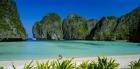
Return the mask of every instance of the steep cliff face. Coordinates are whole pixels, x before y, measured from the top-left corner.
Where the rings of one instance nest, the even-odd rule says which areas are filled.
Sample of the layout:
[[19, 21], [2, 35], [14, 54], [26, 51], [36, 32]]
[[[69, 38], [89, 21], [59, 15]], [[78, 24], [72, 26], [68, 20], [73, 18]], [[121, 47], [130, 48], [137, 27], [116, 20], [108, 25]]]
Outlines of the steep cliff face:
[[88, 35], [88, 39], [91, 38], [89, 39], [100, 40], [113, 40], [114, 38], [114, 31], [116, 27], [117, 23], [117, 18], [113, 16], [108, 16], [110, 17], [104, 17], [98, 22], [97, 23], [95, 27], [95, 28], [92, 29], [89, 36]]
[[69, 40], [74, 39], [85, 39], [85, 36], [86, 38], [88, 28], [86, 23], [86, 19], [83, 17], [79, 16], [75, 14], [70, 14], [67, 16], [68, 17], [64, 19], [62, 27], [63, 29], [64, 39], [71, 39]]
[[87, 21], [88, 32], [89, 34], [91, 30], [94, 29], [98, 21], [99, 20], [93, 19], [91, 19]]
[[140, 42], [140, 7], [139, 7], [135, 9], [129, 13], [125, 15], [124, 15], [117, 19], [116, 17], [104, 17], [96, 24], [95, 28], [92, 29], [90, 33], [90, 37], [88, 34], [88, 38], [92, 38], [96, 40], [126, 40], [136, 42]]
[[43, 39], [48, 38], [44, 36], [43, 33], [42, 26], [43, 24], [39, 22], [36, 22], [34, 26], [33, 27], [32, 31], [33, 35], [34, 38], [38, 39], [42, 39], [45, 38]]
[[22, 25], [20, 19], [16, 8], [16, 4], [14, 0], [0, 0], [0, 41], [16, 40], [25, 40], [27, 37], [25, 30]]
[[93, 29], [95, 29], [96, 25], [98, 21], [99, 20], [93, 19], [91, 19], [87, 21], [87, 27], [88, 27], [86, 39], [91, 40], [93, 39], [94, 33]]
[[118, 21], [119, 22], [116, 29], [116, 39], [121, 40], [128, 40], [133, 41], [140, 42], [140, 7], [139, 7], [135, 9], [131, 12], [121, 17], [120, 18]]
[[41, 21], [36, 23], [33, 27], [33, 34], [34, 38], [39, 39], [44, 39], [55, 40], [59, 40], [63, 39], [63, 36], [61, 24], [61, 18], [55, 13], [51, 13], [49, 14], [42, 19]]
[[40, 39], [54, 39], [56, 40], [64, 38], [64, 39], [68, 40], [77, 39], [86, 39], [103, 40], [127, 40], [136, 42], [140, 42], [140, 7], [137, 8], [131, 12], [127, 14], [122, 16], [119, 18], [117, 18], [113, 16], [104, 17], [100, 20], [98, 21], [95, 19], [87, 20], [83, 17], [79, 16], [75, 14], [70, 14], [63, 20], [62, 27], [61, 26], [61, 21], [60, 17], [56, 14], [52, 13], [45, 17], [40, 21], [35, 24], [33, 28], [33, 34], [35, 38]]

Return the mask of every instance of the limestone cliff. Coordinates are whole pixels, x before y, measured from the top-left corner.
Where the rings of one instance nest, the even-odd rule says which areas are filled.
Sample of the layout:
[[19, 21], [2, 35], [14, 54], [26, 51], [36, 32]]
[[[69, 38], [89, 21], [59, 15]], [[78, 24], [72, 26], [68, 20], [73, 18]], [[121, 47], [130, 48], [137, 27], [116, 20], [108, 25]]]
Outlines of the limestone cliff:
[[86, 19], [83, 17], [79, 16], [75, 14], [70, 14], [64, 19], [62, 27], [63, 29], [64, 39], [72, 40], [75, 39], [80, 39], [78, 40], [82, 39], [85, 39], [86, 36], [88, 32], [87, 33], [88, 28], [86, 23]]
[[14, 0], [0, 0], [0, 41], [4, 41], [17, 40], [25, 40], [27, 37], [25, 30], [23, 27], [23, 25], [21, 23], [18, 13], [16, 6], [16, 4]]
[[114, 29], [116, 28], [117, 22], [117, 18], [113, 16], [107, 16], [109, 17], [104, 17], [96, 24], [96, 28], [94, 29], [95, 31], [94, 30], [94, 35], [93, 39], [98, 40], [113, 40], [114, 36]]
[[136, 42], [140, 42], [140, 7], [137, 8], [130, 12], [125, 15], [121, 16], [119, 20], [118, 19], [118, 24], [116, 30], [116, 34], [115, 32], [116, 36], [116, 39], [119, 40], [127, 40]]
[[33, 37], [39, 40], [42, 39], [40, 40], [44, 39], [47, 40], [45, 39], [52, 40], [62, 40], [63, 38], [63, 36], [61, 24], [61, 20], [60, 16], [55, 13], [49, 13], [48, 15], [44, 17], [41, 21], [37, 22], [33, 27]]

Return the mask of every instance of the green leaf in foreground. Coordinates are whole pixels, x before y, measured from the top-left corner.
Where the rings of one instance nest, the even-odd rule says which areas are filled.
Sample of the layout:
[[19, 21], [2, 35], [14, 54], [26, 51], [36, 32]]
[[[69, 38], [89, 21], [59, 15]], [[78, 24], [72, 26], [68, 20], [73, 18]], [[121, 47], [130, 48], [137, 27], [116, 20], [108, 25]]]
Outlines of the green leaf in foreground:
[[134, 61], [130, 62], [130, 66], [129, 64], [130, 69], [140, 69], [140, 58], [138, 61]]
[[13, 66], [13, 69], [16, 69], [16, 66], [15, 65], [11, 65]]
[[112, 58], [109, 60], [105, 57], [102, 58], [98, 57], [98, 63], [95, 64], [95, 69], [117, 69], [119, 65], [118, 63], [115, 63], [115, 59], [112, 59]]
[[35, 69], [50, 69], [49, 62], [49, 61], [44, 62], [46, 63], [39, 63], [37, 60]]
[[0, 69], [4, 69], [4, 67], [0, 67]]
[[76, 68], [79, 69], [94, 69], [95, 62], [94, 61], [90, 63], [90, 62], [87, 61], [82, 63]]
[[76, 67], [76, 65], [72, 63], [72, 59], [70, 60], [61, 60], [53, 61], [53, 63], [51, 65], [51, 69], [75, 69]]
[[23, 68], [24, 69], [32, 69], [34, 67], [31, 65], [33, 62], [32, 60], [29, 64], [25, 64]]
[[[24, 69], [117, 69], [119, 64], [114, 61], [116, 60], [112, 59], [107, 59], [106, 57], [102, 57], [101, 59], [99, 56], [97, 62], [93, 61], [89, 62], [89, 61], [81, 63], [80, 65], [76, 66], [76, 64], [72, 62], [72, 58], [71, 60], [58, 60], [60, 59], [53, 61], [49, 61], [51, 62], [47, 61], [43, 63], [39, 63], [37, 60], [36, 65], [32, 65], [32, 61], [33, 62], [32, 60], [29, 64], [25, 64], [23, 68]], [[131, 62], [130, 68], [131, 67], [133, 69], [135, 69], [132, 67], [135, 67], [136, 65], [136, 67], [140, 65], [140, 59], [139, 61]], [[13, 69], [17, 69], [16, 68], [13, 64]], [[2, 67], [0, 67], [0, 69], [5, 69]]]

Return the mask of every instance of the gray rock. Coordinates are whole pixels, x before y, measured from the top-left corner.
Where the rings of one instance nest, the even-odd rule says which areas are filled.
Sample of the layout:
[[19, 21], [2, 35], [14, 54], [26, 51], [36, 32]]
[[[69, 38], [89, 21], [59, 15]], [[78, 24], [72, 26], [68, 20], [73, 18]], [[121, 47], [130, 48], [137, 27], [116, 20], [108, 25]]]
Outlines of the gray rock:
[[99, 20], [93, 19], [91, 19], [87, 21], [88, 32], [87, 30], [88, 34], [87, 32], [88, 36], [87, 34], [86, 39], [91, 40], [93, 39], [93, 35], [94, 33], [93, 29], [95, 29], [96, 25], [98, 21]]
[[95, 19], [91, 19], [87, 21], [88, 33], [90, 33], [92, 29], [94, 29], [96, 25], [96, 23], [99, 21]]
[[126, 40], [136, 42], [140, 42], [140, 7], [139, 7], [135, 9], [131, 12], [127, 13], [127, 14], [122, 16], [118, 19], [115, 17], [104, 17], [96, 24], [95, 28], [92, 29], [90, 33], [90, 35], [88, 35], [88, 39], [91, 38], [93, 38], [95, 40]]
[[21, 23], [17, 10], [15, 1], [13, 0], [0, 0], [0, 41], [4, 41], [17, 40], [23, 40], [27, 39], [27, 36], [24, 28], [22, 24]]
[[108, 16], [110, 17], [104, 17], [96, 24], [96, 28], [92, 30], [95, 30], [91, 32], [94, 32], [94, 35], [93, 39], [98, 40], [114, 40], [115, 38], [114, 37], [114, 33], [117, 23], [117, 18], [113, 16]]
[[69, 14], [64, 20], [62, 25], [64, 37], [64, 39], [71, 40], [75, 39], [80, 40], [81, 39], [85, 39], [85, 36], [86, 38], [88, 28], [86, 23], [86, 19], [83, 17], [79, 16], [75, 14]]
[[62, 40], [63, 38], [63, 34], [61, 24], [61, 18], [55, 13], [51, 13], [46, 16], [40, 21], [36, 23], [33, 27], [33, 34], [34, 38], [38, 39], [42, 39], [55, 40]]
[[136, 42], [140, 42], [140, 7], [137, 8], [130, 12], [125, 15], [121, 16], [119, 20], [117, 21], [119, 22], [116, 29], [116, 39], [119, 40], [127, 40]]

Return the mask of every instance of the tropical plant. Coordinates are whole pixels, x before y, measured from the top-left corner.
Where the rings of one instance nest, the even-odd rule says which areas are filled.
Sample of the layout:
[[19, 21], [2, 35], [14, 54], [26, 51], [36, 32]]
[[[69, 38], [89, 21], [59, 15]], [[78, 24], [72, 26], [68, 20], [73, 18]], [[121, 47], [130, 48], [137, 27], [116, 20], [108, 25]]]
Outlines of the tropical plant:
[[50, 69], [49, 62], [49, 61], [44, 62], [46, 63], [39, 63], [37, 60], [36, 64], [37, 64], [35, 68], [36, 69]]
[[77, 69], [94, 69], [94, 66], [95, 62], [94, 61], [91, 63], [90, 64], [87, 60], [86, 62], [84, 62], [77, 67]]
[[0, 67], [0, 69], [4, 69], [4, 67]]
[[93, 63], [94, 65], [94, 69], [117, 69], [117, 68], [119, 64], [114, 62], [116, 61], [115, 60], [111, 58], [109, 61], [106, 57], [100, 58], [99, 56], [98, 58], [98, 62], [97, 63]]
[[116, 69], [117, 68], [119, 64], [114, 62], [116, 61], [112, 59], [109, 60], [105, 57], [102, 58], [98, 57], [98, 62], [93, 61], [89, 63], [90, 62], [84, 62], [77, 67], [77, 69]]
[[31, 65], [33, 61], [32, 60], [29, 64], [25, 64], [23, 68], [24, 69], [33, 69], [34, 66]]
[[13, 69], [17, 69], [15, 65], [11, 65], [13, 66]]
[[72, 63], [72, 59], [70, 60], [64, 60], [60, 61], [62, 60], [53, 61], [51, 65], [51, 69], [75, 69], [76, 67], [76, 65]]
[[131, 61], [129, 66], [130, 68], [131, 69], [140, 69], [140, 59], [137, 61]]
[[[93, 61], [89, 62], [89, 61], [84, 62], [77, 66], [76, 65], [75, 63], [72, 63], [72, 59], [70, 60], [62, 60], [58, 59], [54, 61], [48, 62], [50, 61], [43, 62], [45, 63], [40, 63], [37, 61], [35, 66], [33, 65], [32, 64], [33, 61], [32, 60], [29, 64], [25, 64], [23, 68], [24, 69], [116, 69], [117, 68], [119, 64], [114, 62], [116, 61], [112, 59], [109, 60], [105, 57], [102, 58], [98, 57], [98, 61], [97, 62]], [[132, 69], [136, 69], [134, 68], [139, 67], [140, 63], [140, 59], [139, 61], [131, 62], [130, 68], [131, 67]], [[16, 66], [13, 65], [13, 69], [17, 69]], [[5, 69], [2, 67], [0, 67], [0, 69]]]

